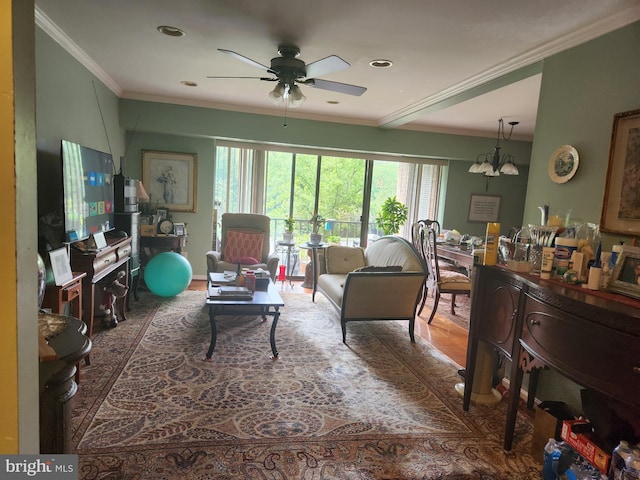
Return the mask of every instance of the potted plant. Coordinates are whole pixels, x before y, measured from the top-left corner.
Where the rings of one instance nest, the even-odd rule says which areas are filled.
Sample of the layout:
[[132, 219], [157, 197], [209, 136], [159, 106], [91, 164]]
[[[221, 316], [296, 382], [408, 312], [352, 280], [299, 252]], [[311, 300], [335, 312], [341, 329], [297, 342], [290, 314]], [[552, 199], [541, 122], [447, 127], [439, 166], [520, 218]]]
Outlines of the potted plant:
[[312, 232], [310, 235], [310, 239], [309, 243], [312, 245], [318, 245], [322, 240], [322, 235], [319, 231], [320, 225], [324, 224], [326, 221], [323, 217], [316, 212], [315, 211], [311, 218], [312, 228]]
[[291, 242], [293, 238], [293, 232], [296, 221], [290, 216], [284, 220], [285, 226], [285, 230], [283, 236], [284, 241], [289, 242]]
[[405, 205], [397, 200], [396, 196], [386, 198], [376, 219], [377, 226], [382, 229], [385, 235], [397, 234], [404, 223], [407, 219], [408, 209]]

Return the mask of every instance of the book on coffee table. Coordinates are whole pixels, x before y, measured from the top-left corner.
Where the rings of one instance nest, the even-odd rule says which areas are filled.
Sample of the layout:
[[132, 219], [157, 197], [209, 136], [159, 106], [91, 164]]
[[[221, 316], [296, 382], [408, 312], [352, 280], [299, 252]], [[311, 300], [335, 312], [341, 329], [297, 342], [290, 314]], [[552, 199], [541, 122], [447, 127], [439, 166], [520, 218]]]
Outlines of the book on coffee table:
[[222, 300], [228, 299], [229, 300], [247, 300], [253, 298], [253, 292], [245, 287], [235, 286], [223, 286], [217, 287], [213, 287], [209, 289], [209, 297], [213, 299]]

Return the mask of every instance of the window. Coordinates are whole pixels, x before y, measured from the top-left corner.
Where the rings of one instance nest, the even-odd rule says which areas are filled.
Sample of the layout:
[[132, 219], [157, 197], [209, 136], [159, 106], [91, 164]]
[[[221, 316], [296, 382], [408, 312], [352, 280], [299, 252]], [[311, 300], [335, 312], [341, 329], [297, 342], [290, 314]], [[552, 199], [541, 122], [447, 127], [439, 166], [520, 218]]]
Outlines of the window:
[[328, 221], [322, 225], [323, 240], [346, 245], [364, 245], [381, 235], [375, 220], [381, 206], [387, 198], [394, 195], [409, 207], [409, 219], [400, 234], [406, 238], [410, 237], [410, 226], [416, 219], [437, 218], [441, 178], [445, 162], [425, 159], [403, 157], [359, 155], [294, 148], [226, 142], [219, 141], [216, 148], [215, 186], [214, 193], [218, 208], [218, 216], [225, 212], [264, 213], [272, 218], [271, 239], [274, 252], [284, 230], [284, 220], [291, 215], [296, 221], [294, 234], [298, 242], [305, 242], [311, 229], [311, 217], [315, 211]]

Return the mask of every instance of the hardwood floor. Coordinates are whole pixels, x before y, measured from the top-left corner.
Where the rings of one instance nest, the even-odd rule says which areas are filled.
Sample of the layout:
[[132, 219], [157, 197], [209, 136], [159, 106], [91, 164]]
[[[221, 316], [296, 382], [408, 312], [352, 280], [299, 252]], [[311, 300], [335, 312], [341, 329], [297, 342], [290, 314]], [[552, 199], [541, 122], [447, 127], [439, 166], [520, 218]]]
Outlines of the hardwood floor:
[[[437, 349], [459, 365], [460, 367], [464, 367], [466, 360], [467, 343], [468, 331], [444, 317], [439, 317], [433, 321], [431, 325], [427, 324], [428, 316], [430, 311], [426, 308], [420, 316], [416, 316], [415, 335], [421, 338], [431, 344]], [[279, 282], [278, 285], [283, 291], [311, 295], [311, 289], [303, 288], [301, 281], [294, 281], [290, 286], [288, 282], [283, 283]], [[206, 290], [206, 281], [202, 280], [193, 280], [189, 288], [193, 290]]]

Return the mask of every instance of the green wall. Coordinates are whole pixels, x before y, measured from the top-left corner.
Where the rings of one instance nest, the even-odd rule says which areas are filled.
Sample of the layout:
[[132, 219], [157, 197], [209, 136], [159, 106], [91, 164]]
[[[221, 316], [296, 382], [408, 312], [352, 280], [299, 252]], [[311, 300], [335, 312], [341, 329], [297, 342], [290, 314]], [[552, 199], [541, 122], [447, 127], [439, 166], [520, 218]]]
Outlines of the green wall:
[[118, 114], [119, 108], [118, 97], [46, 34], [40, 28], [36, 28], [36, 97], [37, 147], [39, 160], [45, 156], [60, 157], [60, 139], [66, 139], [102, 151], [112, 153], [115, 162], [119, 167], [119, 159], [124, 153], [124, 129], [120, 127]]
[[[599, 224], [607, 169], [613, 114], [640, 108], [640, 21], [629, 26], [545, 60], [543, 73], [537, 124], [533, 145], [523, 223], [537, 223], [541, 220], [538, 206], [548, 202], [552, 213], [558, 210], [571, 210], [574, 218]], [[541, 374], [537, 398], [565, 401], [579, 411], [581, 404], [579, 387], [565, 380], [553, 370], [545, 371]], [[580, 161], [575, 177], [565, 184], [554, 184], [548, 176], [548, 159], [559, 146], [569, 144], [577, 149]], [[604, 234], [603, 239], [603, 250], [610, 250], [611, 244], [621, 239], [629, 242], [629, 238]]]
[[213, 186], [215, 143], [213, 139], [209, 138], [143, 132], [139, 131], [131, 135], [125, 163], [124, 174], [133, 178], [142, 179], [142, 150], [151, 150], [190, 153], [196, 153], [197, 180], [196, 184], [197, 200], [197, 213], [170, 212], [173, 222], [185, 222], [189, 234], [186, 247], [183, 252], [190, 262], [195, 276], [206, 278], [206, 266], [205, 253], [212, 249], [213, 225]]
[[[121, 125], [130, 131], [138, 124], [126, 158], [126, 174], [135, 178], [141, 178], [140, 158], [142, 149], [193, 152], [198, 153], [198, 214], [175, 215], [178, 220], [189, 223], [189, 256], [196, 275], [203, 275], [205, 271], [204, 261], [198, 261], [211, 246], [212, 226], [206, 223], [212, 216], [213, 197], [212, 182], [214, 156], [212, 152], [200, 151], [206, 144], [205, 151], [212, 146], [202, 139], [220, 138], [293, 145], [371, 153], [426, 157], [450, 160], [451, 170], [445, 185], [446, 203], [443, 226], [474, 235], [484, 235], [486, 225], [466, 222], [470, 193], [484, 192], [485, 182], [483, 176], [467, 174], [467, 170], [479, 152], [490, 150], [495, 139], [426, 133], [404, 130], [394, 130], [294, 119], [288, 119], [288, 126], [284, 128], [280, 117], [246, 114], [211, 109], [123, 99], [120, 107]], [[506, 233], [511, 226], [520, 224], [524, 204], [527, 168], [522, 165], [520, 177], [492, 179], [488, 193], [502, 196], [504, 200], [500, 219]], [[508, 145], [511, 153], [526, 163], [530, 153], [530, 143], [511, 141]]]
[[[537, 123], [533, 146], [524, 215], [525, 223], [538, 223], [540, 216], [538, 206], [549, 203], [551, 212], [555, 210], [571, 210], [574, 218], [599, 224], [606, 178], [613, 117], [617, 113], [640, 108], [640, 21], [629, 26], [547, 59], [544, 64]], [[556, 149], [565, 144], [573, 145], [579, 153], [579, 167], [574, 178], [565, 184], [556, 184], [551, 181], [547, 171], [549, 158]], [[604, 235], [603, 248], [607, 250], [621, 237]]]

